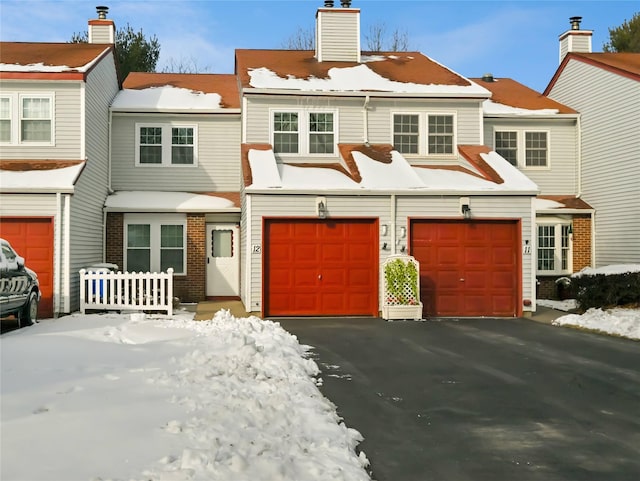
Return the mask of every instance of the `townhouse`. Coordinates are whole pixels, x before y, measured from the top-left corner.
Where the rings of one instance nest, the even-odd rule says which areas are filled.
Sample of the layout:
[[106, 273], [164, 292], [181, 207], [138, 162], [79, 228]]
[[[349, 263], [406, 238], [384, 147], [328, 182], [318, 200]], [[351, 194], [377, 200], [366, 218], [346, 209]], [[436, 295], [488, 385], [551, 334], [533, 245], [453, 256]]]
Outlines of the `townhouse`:
[[78, 269], [103, 260], [103, 208], [108, 189], [109, 107], [119, 88], [117, 69], [114, 53], [114, 25], [102, 10], [97, 19], [89, 21], [89, 44], [0, 42], [0, 236], [9, 240], [39, 277], [42, 295], [38, 316], [47, 317], [77, 310], [79, 299]]
[[[391, 254], [410, 253], [420, 261], [421, 294], [426, 316], [519, 316], [536, 310], [536, 297], [555, 295], [555, 280], [592, 263], [593, 207], [581, 196], [581, 113], [563, 104], [507, 78], [466, 78], [419, 52], [362, 52], [360, 44], [360, 10], [343, 1], [340, 8], [327, 1], [316, 13], [316, 51], [266, 50], [237, 50], [234, 75], [130, 73], [119, 90], [116, 69], [103, 73], [101, 117], [82, 120], [79, 161], [67, 168], [83, 169], [64, 192], [48, 191], [54, 239], [63, 268], [53, 269], [59, 279], [52, 292], [61, 293], [57, 313], [74, 311], [78, 269], [103, 260], [129, 271], [158, 271], [173, 267], [176, 294], [182, 301], [195, 302], [211, 297], [240, 298], [248, 311], [267, 316], [378, 315], [382, 300], [379, 266]], [[15, 168], [2, 149], [2, 236], [10, 219], [34, 212], [4, 209], [4, 196], [35, 196], [25, 178], [21, 192], [13, 191], [5, 174]], [[101, 17], [90, 24], [90, 39], [109, 32], [113, 22]], [[54, 135], [58, 139], [61, 121], [56, 117]], [[103, 45], [109, 59], [113, 62], [112, 46]], [[84, 82], [88, 85], [95, 66], [89, 69]], [[20, 68], [35, 62], [25, 56]], [[100, 151], [86, 146], [95, 143], [104, 146]], [[43, 58], [44, 66], [60, 65]]]

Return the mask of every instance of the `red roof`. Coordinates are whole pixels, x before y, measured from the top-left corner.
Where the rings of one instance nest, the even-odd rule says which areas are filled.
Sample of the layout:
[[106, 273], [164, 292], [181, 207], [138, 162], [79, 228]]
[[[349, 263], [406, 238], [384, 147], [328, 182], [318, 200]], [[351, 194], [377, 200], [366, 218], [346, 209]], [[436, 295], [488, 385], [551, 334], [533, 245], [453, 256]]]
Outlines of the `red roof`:
[[191, 74], [159, 73], [131, 72], [124, 81], [123, 88], [140, 90], [152, 87], [160, 87], [168, 85], [179, 88], [187, 89], [198, 92], [219, 94], [222, 98], [221, 105], [225, 108], [240, 108], [240, 99], [236, 77], [232, 74]]
[[241, 85], [246, 88], [251, 88], [249, 72], [251, 69], [266, 68], [283, 78], [290, 76], [303, 79], [312, 77], [319, 78], [328, 78], [328, 71], [332, 68], [343, 68], [352, 67], [364, 64], [378, 75], [390, 80], [401, 82], [429, 85], [468, 86], [472, 85], [468, 80], [418, 52], [362, 52], [363, 55], [369, 55], [385, 59], [360, 63], [354, 62], [318, 61], [314, 56], [316, 52], [305, 50], [248, 50], [238, 49], [236, 53], [236, 72], [239, 76]]
[[37, 64], [41, 63], [46, 66], [64, 66], [69, 67], [69, 70], [78, 69], [86, 65], [97, 58], [106, 50], [112, 48], [108, 45], [102, 44], [76, 43], [36, 43], [14, 42], [0, 42], [0, 63], [7, 64], [26, 65]]
[[560, 114], [573, 114], [577, 113], [576, 111], [510, 78], [499, 78], [492, 81], [485, 81], [480, 78], [473, 78], [471, 79], [492, 92], [491, 100], [498, 103], [508, 106], [530, 110], [553, 109], [557, 109]]

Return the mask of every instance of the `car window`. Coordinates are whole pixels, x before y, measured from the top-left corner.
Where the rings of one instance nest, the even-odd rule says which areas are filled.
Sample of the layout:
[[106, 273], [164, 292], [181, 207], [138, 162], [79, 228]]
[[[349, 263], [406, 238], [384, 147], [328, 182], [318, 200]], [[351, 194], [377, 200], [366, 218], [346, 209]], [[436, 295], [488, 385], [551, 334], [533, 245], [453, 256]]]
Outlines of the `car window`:
[[8, 262], [13, 262], [15, 261], [17, 256], [15, 252], [7, 245], [2, 245], [2, 251], [5, 258]]

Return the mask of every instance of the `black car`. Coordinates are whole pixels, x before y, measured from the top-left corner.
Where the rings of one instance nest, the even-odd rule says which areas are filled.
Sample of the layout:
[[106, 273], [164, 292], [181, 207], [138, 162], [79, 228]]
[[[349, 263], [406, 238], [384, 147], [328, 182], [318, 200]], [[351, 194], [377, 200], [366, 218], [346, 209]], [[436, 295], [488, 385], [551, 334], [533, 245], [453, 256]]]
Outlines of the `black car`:
[[25, 266], [25, 260], [17, 254], [8, 241], [0, 238], [0, 317], [15, 315], [21, 325], [29, 325], [37, 321], [38, 304], [41, 296], [37, 274]]

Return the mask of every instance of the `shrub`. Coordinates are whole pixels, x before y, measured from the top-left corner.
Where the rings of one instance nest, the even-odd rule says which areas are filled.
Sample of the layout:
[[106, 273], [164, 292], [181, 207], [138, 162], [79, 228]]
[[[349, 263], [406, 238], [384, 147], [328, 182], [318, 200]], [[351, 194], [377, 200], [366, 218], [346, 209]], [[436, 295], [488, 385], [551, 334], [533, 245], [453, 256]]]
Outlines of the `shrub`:
[[640, 272], [629, 272], [614, 274], [605, 274], [601, 273], [589, 274], [580, 272], [571, 276], [571, 285], [577, 302], [580, 309], [585, 310], [592, 308], [603, 308], [636, 303], [640, 302]]

